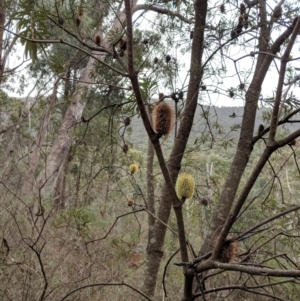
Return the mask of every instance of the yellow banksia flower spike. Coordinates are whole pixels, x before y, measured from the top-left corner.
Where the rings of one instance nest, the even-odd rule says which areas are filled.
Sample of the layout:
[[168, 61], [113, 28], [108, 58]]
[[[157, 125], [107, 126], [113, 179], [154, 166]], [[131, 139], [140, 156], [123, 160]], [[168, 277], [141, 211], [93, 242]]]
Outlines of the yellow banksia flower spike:
[[138, 171], [138, 165], [136, 164], [131, 164], [129, 168], [129, 169], [131, 173], [132, 174], [133, 174]]
[[175, 188], [178, 197], [183, 203], [186, 199], [190, 199], [193, 197], [195, 186], [195, 182], [193, 176], [190, 175], [186, 173], [183, 173], [178, 176]]

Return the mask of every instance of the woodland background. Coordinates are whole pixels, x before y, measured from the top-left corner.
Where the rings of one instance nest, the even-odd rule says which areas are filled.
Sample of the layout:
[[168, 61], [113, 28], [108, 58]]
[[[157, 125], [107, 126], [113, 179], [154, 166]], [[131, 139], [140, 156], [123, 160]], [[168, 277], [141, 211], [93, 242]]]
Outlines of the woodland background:
[[[0, 0], [0, 231], [0, 300], [205, 300], [300, 300], [299, 167], [299, 92], [298, 57], [293, 55], [299, 48], [299, 5], [297, 1], [194, 1], [176, 1], [82, 0], [78, 1]], [[157, 134], [152, 122], [152, 110], [163, 101], [174, 109], [172, 128], [166, 135]], [[195, 178], [194, 197], [183, 203], [177, 196], [174, 188], [178, 175], [185, 172]], [[266, 92], [261, 92], [264, 80], [275, 85]], [[220, 108], [213, 105], [220, 98], [229, 106]], [[129, 171], [131, 163], [139, 166], [136, 172]], [[238, 102], [245, 106], [233, 106]]]

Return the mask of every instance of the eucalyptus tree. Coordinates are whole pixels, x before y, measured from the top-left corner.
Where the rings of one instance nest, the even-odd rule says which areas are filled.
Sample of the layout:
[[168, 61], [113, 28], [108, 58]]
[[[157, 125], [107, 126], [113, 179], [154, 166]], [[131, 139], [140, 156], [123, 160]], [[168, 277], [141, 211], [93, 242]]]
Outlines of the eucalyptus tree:
[[[148, 194], [141, 209], [149, 214], [149, 230], [143, 283], [138, 293], [148, 300], [154, 300], [160, 266], [163, 259], [166, 232], [170, 230], [178, 237], [180, 254], [179, 266], [183, 266], [184, 281], [176, 291], [183, 293], [182, 300], [231, 298], [218, 292], [227, 291], [233, 298], [246, 298], [251, 294], [260, 295], [259, 299], [272, 297], [280, 300], [291, 298], [284, 290], [296, 291], [300, 274], [297, 268], [298, 260], [294, 247], [298, 244], [296, 213], [300, 208], [292, 199], [286, 200], [285, 186], [280, 183], [280, 172], [290, 159], [294, 158], [297, 167], [297, 145], [294, 141], [300, 134], [299, 129], [280, 138], [277, 128], [286, 123], [298, 121], [293, 119], [299, 111], [297, 98], [290, 92], [299, 79], [292, 74], [293, 62], [299, 59], [290, 57], [296, 43], [300, 25], [297, 3], [280, 1], [276, 6], [272, 1], [253, 0], [242, 3], [230, 2], [210, 3], [206, 0], [166, 2], [142, 2], [125, 0], [116, 2], [96, 1], [20, 2], [20, 9], [14, 16], [18, 23], [20, 32], [15, 32], [25, 46], [25, 52], [37, 61], [43, 52], [54, 75], [54, 86], [40, 131], [29, 164], [29, 170], [22, 190], [25, 196], [34, 200], [29, 203], [16, 193], [25, 206], [32, 221], [34, 235], [28, 241], [19, 227], [23, 241], [36, 256], [43, 280], [38, 299], [42, 300], [51, 299], [54, 287], [42, 258], [44, 228], [54, 209], [43, 208], [45, 201], [52, 198], [76, 135], [76, 125], [93, 121], [82, 114], [93, 87], [106, 88], [108, 95], [113, 87], [124, 91], [116, 96], [117, 100], [106, 105], [115, 108], [126, 107], [137, 108], [151, 142], [148, 155]], [[236, 151], [220, 194], [216, 198], [211, 219], [201, 237], [199, 250], [195, 249], [195, 244], [186, 234], [183, 214], [189, 195], [178, 194], [175, 190], [175, 183], [182, 167], [192, 173], [196, 169], [185, 167], [184, 160], [197, 109], [200, 105], [207, 130], [194, 141], [194, 150], [203, 151], [205, 147], [213, 148], [219, 144], [226, 146], [226, 136], [219, 140], [217, 135], [222, 135], [219, 125], [213, 121], [208, 107], [202, 106], [207, 100], [214, 101], [215, 95], [244, 101], [244, 109]], [[163, 135], [169, 134], [152, 126], [151, 115], [155, 88], [159, 92], [158, 103], [168, 98], [174, 104], [176, 116], [174, 142], [169, 158], [165, 157], [162, 147]], [[61, 80], [65, 80], [65, 97], [69, 99], [57, 135], [43, 161], [39, 160], [47, 126]], [[153, 146], [164, 181], [159, 204], [154, 206], [153, 169]], [[262, 85], [274, 65], [277, 71], [276, 95], [272, 98], [262, 94]], [[268, 105], [271, 111], [270, 119], [256, 132], [255, 121], [259, 104]], [[285, 145], [290, 145], [290, 151], [281, 166], [276, 171], [272, 162], [273, 153]], [[265, 144], [263, 152], [249, 176], [247, 168], [253, 150], [262, 140]], [[251, 193], [259, 176], [265, 172], [268, 164], [271, 171], [271, 178], [254, 197]], [[275, 180], [279, 181], [282, 203], [286, 201], [289, 206], [279, 208], [275, 201], [270, 209], [268, 204], [271, 193], [276, 195]], [[250, 212], [256, 204], [260, 204], [262, 211], [254, 225], [242, 224], [241, 219], [254, 219]], [[108, 284], [107, 283], [80, 285], [64, 295], [63, 300], [80, 291]], [[57, 65], [56, 57], [50, 55], [52, 46], [57, 57], [68, 48], [71, 53], [70, 60]], [[82, 234], [82, 226], [87, 224], [85, 212], [76, 209], [72, 214], [81, 222], [78, 232]], [[79, 76], [74, 76], [79, 53], [85, 63]], [[190, 60], [186, 78], [182, 77], [182, 59], [189, 56]], [[177, 222], [176, 231], [167, 225], [173, 207]], [[277, 224], [284, 219], [291, 221], [289, 229], [278, 230]], [[218, 275], [225, 272], [230, 274], [230, 279], [223, 285]], [[72, 89], [68, 88], [72, 78], [78, 83]], [[277, 244], [285, 252], [278, 253], [276, 249]], [[151, 24], [152, 28], [143, 29], [144, 24]], [[226, 85], [226, 80], [231, 77], [230, 87]], [[106, 93], [99, 93], [100, 102]], [[123, 286], [128, 284], [119, 282], [114, 284]], [[212, 282], [218, 283], [219, 287], [213, 287]], [[276, 277], [288, 279], [278, 281]]]

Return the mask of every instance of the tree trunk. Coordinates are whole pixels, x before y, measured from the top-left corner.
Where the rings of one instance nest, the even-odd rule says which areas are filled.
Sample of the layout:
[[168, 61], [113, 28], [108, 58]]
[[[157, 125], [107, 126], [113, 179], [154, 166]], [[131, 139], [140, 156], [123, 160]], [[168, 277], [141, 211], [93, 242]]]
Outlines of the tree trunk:
[[[206, 19], [207, 5], [207, 0], [199, 0], [195, 2], [195, 15], [194, 36], [192, 44], [192, 51], [190, 69], [190, 80], [188, 88], [187, 97], [184, 111], [182, 116], [182, 120], [177, 134], [168, 164], [167, 164], [170, 176], [174, 184], [178, 175], [190, 132], [192, 127], [198, 100], [199, 88], [202, 77], [202, 71], [201, 62], [203, 50], [204, 32], [204, 28]], [[158, 273], [164, 250], [164, 241], [167, 228], [159, 220], [160, 220], [167, 224], [169, 218], [172, 205], [172, 200], [169, 195], [168, 188], [164, 185], [157, 214], [158, 220], [155, 221], [153, 230], [152, 239], [148, 241], [147, 252], [147, 258], [143, 283], [143, 290], [147, 295], [152, 297], [154, 296]]]

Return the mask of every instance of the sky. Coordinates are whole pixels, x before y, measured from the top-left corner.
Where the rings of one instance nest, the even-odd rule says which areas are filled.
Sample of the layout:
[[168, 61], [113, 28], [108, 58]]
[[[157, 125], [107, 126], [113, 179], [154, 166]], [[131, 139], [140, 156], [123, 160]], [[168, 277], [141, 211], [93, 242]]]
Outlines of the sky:
[[[218, 106], [243, 106], [244, 102], [243, 97], [236, 95], [232, 98], [228, 98], [228, 89], [235, 88], [239, 85], [239, 80], [236, 74], [236, 71], [233, 60], [237, 61], [236, 67], [240, 71], [245, 71], [255, 64], [256, 57], [244, 57], [246, 53], [244, 52], [240, 52], [241, 48], [234, 45], [230, 45], [229, 52], [225, 52], [225, 56], [230, 54], [230, 59], [226, 59], [226, 67], [228, 71], [226, 77], [222, 77], [222, 84], [219, 85], [219, 88], [223, 89], [223, 94], [218, 94], [212, 92], [217, 85], [209, 79], [205, 79], [204, 83], [207, 87], [207, 91], [201, 93], [202, 96], [200, 101], [206, 104]], [[276, 84], [278, 80], [278, 73], [274, 63], [273, 64], [266, 78], [262, 88], [262, 95], [266, 97], [273, 96], [276, 92]], [[186, 67], [178, 74], [179, 79], [176, 85], [178, 87], [182, 86], [182, 82], [187, 82], [186, 79], [188, 68], [190, 61], [190, 54], [181, 54], [174, 48], [170, 53], [172, 57], [175, 57], [180, 63], [184, 62]], [[12, 68], [20, 64], [20, 63], [24, 58], [22, 54], [23, 52], [23, 47], [19, 45], [16, 52], [9, 58], [9, 66]], [[32, 91], [34, 84], [29, 81], [24, 91], [22, 97], [26, 97], [30, 92], [30, 96], [35, 96], [37, 91]], [[292, 51], [293, 59], [300, 58], [299, 38], [297, 38], [296, 44]], [[152, 18], [151, 15], [147, 14], [147, 18], [144, 19], [143, 23], [139, 23], [139, 28], [145, 26], [146, 28], [150, 24], [148, 20]], [[288, 65], [292, 67], [300, 68], [300, 64], [299, 60], [293, 60]], [[19, 74], [23, 74], [27, 78], [29, 77], [23, 65]], [[160, 87], [161, 92], [167, 94], [171, 92], [167, 88], [164, 92], [164, 87]], [[20, 97], [20, 95], [15, 93], [10, 92], [8, 95]], [[299, 93], [299, 88], [293, 88], [294, 93]], [[280, 60], [275, 60], [278, 67], [280, 67]], [[247, 35], [237, 38], [240, 39], [247, 39]], [[295, 77], [298, 71], [300, 75], [300, 71], [295, 70], [294, 73]], [[15, 81], [15, 85], [19, 85], [17, 79]], [[280, 32], [276, 32], [277, 37]], [[176, 41], [176, 36], [173, 37]], [[223, 39], [222, 42], [227, 41]], [[223, 18], [222, 14], [220, 18]], [[238, 58], [244, 58], [241, 60]]]

